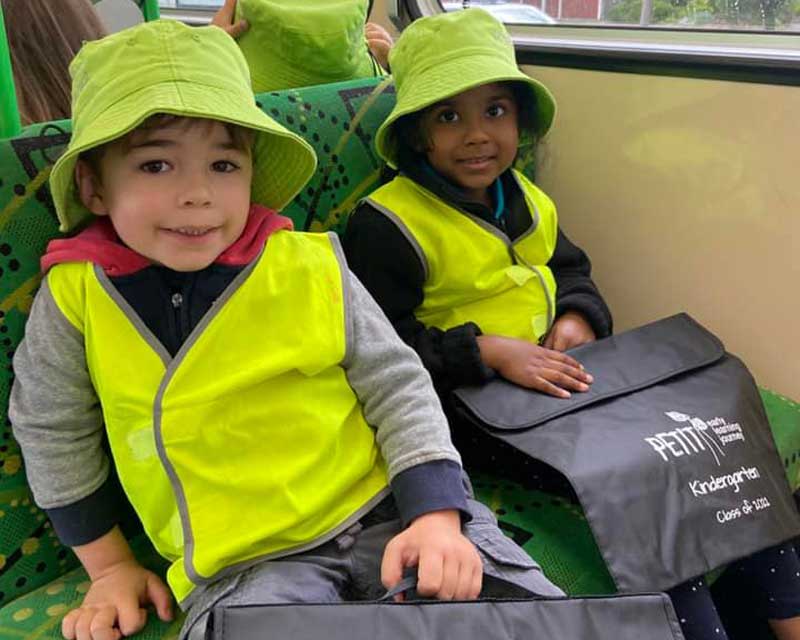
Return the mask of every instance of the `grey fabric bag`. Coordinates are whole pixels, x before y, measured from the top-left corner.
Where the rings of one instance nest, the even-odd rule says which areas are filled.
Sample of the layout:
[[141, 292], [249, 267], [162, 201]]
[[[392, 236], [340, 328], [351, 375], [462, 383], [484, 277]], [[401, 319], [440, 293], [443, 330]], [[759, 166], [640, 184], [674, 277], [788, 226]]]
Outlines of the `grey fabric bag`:
[[464, 388], [454, 392], [459, 410], [483, 430], [534, 459], [544, 462], [566, 476], [578, 497], [611, 574], [620, 591], [665, 590], [742, 557], [799, 535], [800, 521], [757, 388], [745, 365], [726, 352], [718, 339], [684, 313], [574, 349], [570, 351], [596, 379], [588, 393], [575, 393], [567, 400], [546, 396], [498, 379], [480, 388]]
[[296, 640], [621, 640], [684, 640], [670, 599], [665, 594], [650, 594], [579, 598], [478, 600], [466, 602], [445, 602], [432, 600], [392, 602], [388, 599], [410, 583], [404, 582], [380, 601], [328, 604], [299, 604], [216, 607], [213, 612], [213, 640], [263, 640], [281, 638]]

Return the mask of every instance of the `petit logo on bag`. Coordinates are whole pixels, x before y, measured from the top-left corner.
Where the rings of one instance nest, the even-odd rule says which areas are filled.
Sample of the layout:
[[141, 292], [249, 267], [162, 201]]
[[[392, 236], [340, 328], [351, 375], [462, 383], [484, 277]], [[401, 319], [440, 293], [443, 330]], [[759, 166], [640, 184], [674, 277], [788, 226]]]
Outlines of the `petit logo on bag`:
[[664, 414], [678, 425], [673, 429], [657, 433], [644, 439], [665, 462], [677, 457], [711, 453], [718, 466], [725, 455], [724, 448], [735, 441], [744, 442], [745, 438], [741, 425], [737, 422], [728, 422], [724, 417], [715, 417], [709, 420], [705, 420], [676, 411], [668, 411]]

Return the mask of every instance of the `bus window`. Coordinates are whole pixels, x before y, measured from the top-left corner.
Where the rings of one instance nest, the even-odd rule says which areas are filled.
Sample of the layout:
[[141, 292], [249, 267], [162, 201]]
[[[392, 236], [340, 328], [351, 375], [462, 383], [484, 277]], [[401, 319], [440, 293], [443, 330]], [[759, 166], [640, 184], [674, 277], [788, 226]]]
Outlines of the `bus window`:
[[483, 8], [505, 23], [518, 25], [543, 24], [590, 25], [595, 26], [632, 26], [679, 29], [699, 29], [723, 31], [761, 31], [800, 32], [800, 4], [795, 0], [742, 0], [735, 2], [724, 0], [512, 0], [508, 1], [490, 0], [443, 0], [440, 7], [446, 11], [458, 10], [470, 6]]

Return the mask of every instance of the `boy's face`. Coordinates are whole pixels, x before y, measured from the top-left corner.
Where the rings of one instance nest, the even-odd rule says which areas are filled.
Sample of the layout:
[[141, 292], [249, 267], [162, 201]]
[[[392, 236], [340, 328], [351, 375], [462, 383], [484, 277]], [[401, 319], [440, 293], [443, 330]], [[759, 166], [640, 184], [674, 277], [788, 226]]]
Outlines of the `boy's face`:
[[429, 162], [437, 172], [465, 190], [468, 196], [491, 206], [491, 199], [487, 189], [501, 173], [510, 167], [517, 153], [518, 141], [518, 109], [510, 87], [501, 83], [492, 83], [479, 86], [437, 103], [426, 110], [422, 117], [421, 124], [430, 146], [425, 151]]
[[219, 121], [179, 118], [162, 126], [139, 129], [107, 146], [99, 162], [99, 173], [95, 173], [85, 161], [79, 161], [76, 174], [79, 192], [84, 205], [96, 215], [108, 215], [119, 237], [128, 247], [155, 262], [177, 271], [196, 271], [208, 266], [242, 234], [249, 214], [252, 162], [249, 150], [237, 149], [225, 125]]

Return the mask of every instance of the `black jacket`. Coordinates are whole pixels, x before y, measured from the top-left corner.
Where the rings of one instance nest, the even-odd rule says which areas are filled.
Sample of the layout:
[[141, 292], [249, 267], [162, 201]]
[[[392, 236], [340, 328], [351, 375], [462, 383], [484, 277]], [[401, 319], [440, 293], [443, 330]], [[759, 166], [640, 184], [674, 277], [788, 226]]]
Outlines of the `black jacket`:
[[[350, 218], [343, 241], [344, 250], [350, 268], [367, 288], [386, 314], [402, 339], [417, 351], [440, 392], [462, 385], [483, 383], [494, 375], [482, 362], [476, 339], [482, 333], [476, 323], [467, 323], [444, 331], [437, 328], [427, 328], [415, 318], [414, 311], [423, 301], [424, 272], [422, 263], [410, 243], [396, 225], [367, 202], [362, 200]], [[591, 278], [591, 264], [586, 254], [559, 229], [554, 253], [548, 264], [557, 282], [556, 318], [569, 310], [579, 312], [587, 319], [599, 339], [612, 333], [611, 313]], [[521, 190], [508, 170], [501, 177], [506, 204], [505, 214], [498, 221], [484, 204], [468, 200], [461, 190], [424, 166], [407, 167], [405, 175], [455, 208], [480, 217], [502, 230], [513, 240], [529, 228], [532, 220]]]

